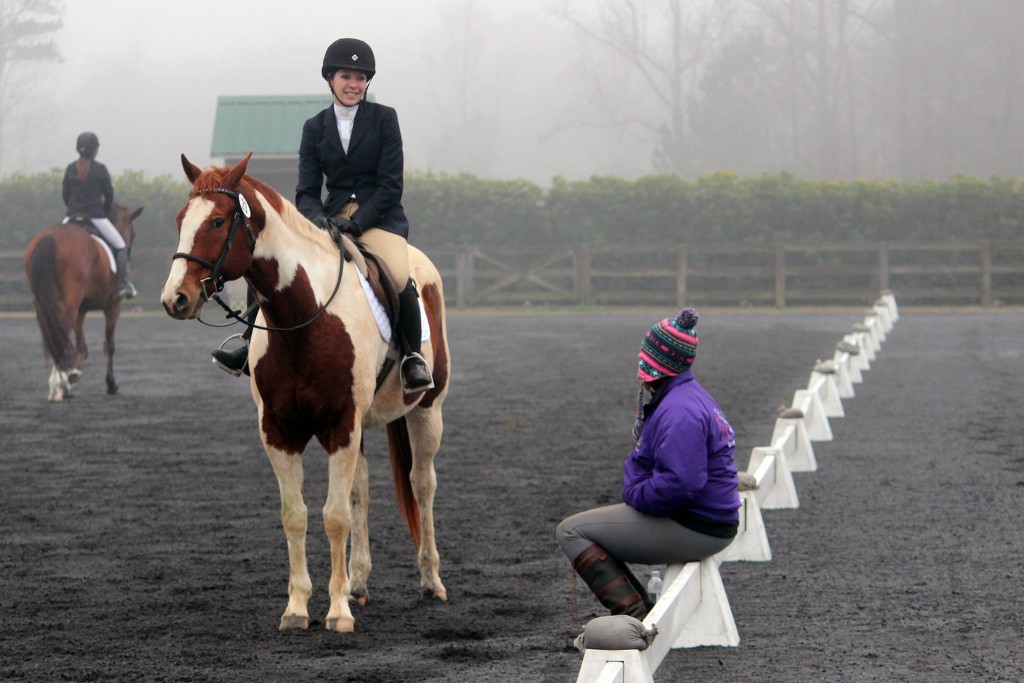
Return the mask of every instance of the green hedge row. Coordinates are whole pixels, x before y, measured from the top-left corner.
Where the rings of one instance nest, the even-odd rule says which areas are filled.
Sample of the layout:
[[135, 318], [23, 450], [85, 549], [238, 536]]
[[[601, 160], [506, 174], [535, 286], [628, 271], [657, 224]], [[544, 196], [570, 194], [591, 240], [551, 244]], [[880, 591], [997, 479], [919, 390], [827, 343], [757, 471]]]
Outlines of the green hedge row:
[[578, 181], [556, 179], [547, 190], [523, 181], [489, 181], [468, 176], [412, 175], [407, 179], [405, 201], [413, 226], [413, 242], [443, 245], [495, 244], [505, 246], [558, 243], [673, 245], [680, 243], [740, 243], [756, 245], [805, 242], [966, 241], [981, 239], [1019, 239], [1024, 233], [1024, 180], [954, 178], [945, 182], [917, 182], [873, 181], [831, 182], [805, 181], [784, 173], [742, 178], [730, 173], [716, 173], [692, 181], [673, 176], [651, 176], [632, 181], [607, 176]]
[[[548, 189], [524, 180], [488, 180], [469, 175], [409, 173], [406, 180], [404, 202], [413, 226], [411, 241], [425, 248], [461, 245], [528, 246], [585, 242], [593, 245], [702, 243], [897, 242], [971, 241], [981, 239], [1019, 239], [1024, 233], [1024, 180], [957, 177], [945, 182], [926, 181], [906, 183], [883, 181], [820, 182], [802, 180], [786, 173], [744, 178], [722, 172], [691, 181], [673, 176], [652, 176], [631, 180], [602, 176], [576, 182], [557, 178]], [[22, 249], [41, 227], [60, 220], [64, 212], [60, 196], [61, 170], [31, 175], [13, 175], [0, 182], [0, 249]], [[164, 176], [147, 179], [142, 172], [131, 171], [114, 178], [117, 200], [130, 207], [145, 206], [139, 237], [146, 245], [173, 247], [176, 242], [175, 217], [189, 194], [187, 183]]]

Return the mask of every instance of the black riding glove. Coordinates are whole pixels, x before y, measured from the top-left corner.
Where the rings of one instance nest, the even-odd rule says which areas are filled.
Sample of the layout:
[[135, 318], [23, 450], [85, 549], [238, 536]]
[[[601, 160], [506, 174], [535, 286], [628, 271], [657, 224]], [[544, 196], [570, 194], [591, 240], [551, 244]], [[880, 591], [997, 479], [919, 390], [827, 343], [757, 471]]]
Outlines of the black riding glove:
[[355, 238], [359, 237], [363, 231], [358, 222], [348, 218], [338, 218], [333, 220], [340, 231], [348, 234]]
[[341, 231], [336, 221], [325, 216], [320, 216], [311, 221], [317, 226], [328, 233], [336, 244], [341, 244]]

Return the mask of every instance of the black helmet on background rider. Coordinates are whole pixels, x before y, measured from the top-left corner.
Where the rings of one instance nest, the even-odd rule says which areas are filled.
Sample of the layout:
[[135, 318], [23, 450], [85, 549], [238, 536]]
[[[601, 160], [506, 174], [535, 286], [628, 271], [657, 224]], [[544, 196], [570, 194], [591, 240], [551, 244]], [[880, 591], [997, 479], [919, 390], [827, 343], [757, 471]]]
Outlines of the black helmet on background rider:
[[81, 156], [92, 159], [96, 154], [99, 146], [98, 136], [91, 132], [83, 132], [78, 137], [76, 143], [76, 149]]
[[329, 81], [334, 72], [343, 69], [365, 72], [368, 81], [375, 75], [375, 61], [373, 51], [367, 43], [361, 40], [353, 38], [343, 38], [335, 41], [327, 48], [323, 60], [322, 75], [325, 80]]

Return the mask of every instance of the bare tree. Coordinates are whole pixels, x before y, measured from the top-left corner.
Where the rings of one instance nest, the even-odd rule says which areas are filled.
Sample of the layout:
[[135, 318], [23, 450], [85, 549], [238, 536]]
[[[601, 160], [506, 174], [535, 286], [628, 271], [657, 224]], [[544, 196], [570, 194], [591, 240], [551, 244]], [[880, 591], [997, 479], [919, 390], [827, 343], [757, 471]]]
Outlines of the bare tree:
[[735, 27], [733, 23], [738, 5], [731, 0], [610, 0], [592, 1], [562, 0], [551, 8], [556, 17], [572, 26], [585, 45], [582, 66], [588, 75], [590, 98], [601, 118], [576, 114], [572, 125], [603, 126], [641, 142], [654, 145], [653, 166], [658, 171], [688, 173], [694, 171], [687, 114], [688, 101], [703, 68]]
[[35, 62], [60, 61], [60, 56], [53, 36], [62, 25], [64, 6], [62, 0], [0, 0], [0, 171], [3, 167], [5, 147], [4, 122], [9, 120], [16, 111], [23, 106], [32, 89], [15, 79], [15, 72], [20, 64]]
[[861, 168], [859, 113], [861, 92], [856, 51], [867, 31], [864, 20], [875, 12], [877, 0], [746, 0], [766, 24], [772, 36], [769, 40], [776, 43], [774, 76], [778, 90], [787, 103], [789, 124], [785, 134], [789, 142], [788, 164], [790, 168], [807, 171], [811, 175], [822, 178], [849, 177], [859, 175]]
[[499, 124], [498, 112], [503, 94], [495, 61], [488, 58], [489, 38], [497, 33], [494, 19], [481, 9], [480, 0], [459, 0], [443, 9], [440, 17], [441, 27], [435, 34], [445, 38], [437, 41], [437, 50], [432, 52], [431, 95], [428, 101], [437, 116], [432, 120], [433, 132], [430, 136], [429, 165], [435, 168], [446, 168], [483, 175], [493, 173]]

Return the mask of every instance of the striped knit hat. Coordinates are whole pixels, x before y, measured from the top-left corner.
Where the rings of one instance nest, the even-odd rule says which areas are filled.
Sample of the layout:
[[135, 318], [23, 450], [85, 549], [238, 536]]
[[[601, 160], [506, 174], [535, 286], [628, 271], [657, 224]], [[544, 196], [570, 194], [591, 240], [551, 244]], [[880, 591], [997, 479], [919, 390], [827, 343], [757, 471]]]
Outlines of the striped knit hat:
[[699, 339], [694, 329], [698, 321], [698, 314], [693, 308], [687, 308], [682, 310], [676, 318], [667, 318], [654, 325], [642, 341], [639, 357], [638, 378], [643, 382], [650, 382], [661, 378], [675, 376], [690, 369], [694, 360]]

